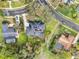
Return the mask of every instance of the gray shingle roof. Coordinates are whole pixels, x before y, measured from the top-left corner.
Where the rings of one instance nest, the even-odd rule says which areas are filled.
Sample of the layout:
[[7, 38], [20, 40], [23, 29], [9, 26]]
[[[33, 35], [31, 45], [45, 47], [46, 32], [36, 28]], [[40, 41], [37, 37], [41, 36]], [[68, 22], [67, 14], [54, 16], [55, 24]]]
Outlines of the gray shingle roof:
[[54, 47], [54, 48], [56, 51], [60, 51], [63, 47], [63, 45], [57, 42], [56, 43]]
[[75, 1], [73, 0], [64, 0], [64, 3], [68, 3], [67, 4]]
[[36, 36], [42, 38], [44, 35], [45, 26], [43, 22], [39, 21], [29, 21], [29, 27], [27, 27], [26, 33], [28, 34], [26, 35]]
[[3, 36], [6, 43], [12, 43], [13, 41], [13, 44], [16, 40], [16, 33], [13, 27], [8, 28], [8, 24], [6, 23], [4, 24], [2, 24], [2, 26]]

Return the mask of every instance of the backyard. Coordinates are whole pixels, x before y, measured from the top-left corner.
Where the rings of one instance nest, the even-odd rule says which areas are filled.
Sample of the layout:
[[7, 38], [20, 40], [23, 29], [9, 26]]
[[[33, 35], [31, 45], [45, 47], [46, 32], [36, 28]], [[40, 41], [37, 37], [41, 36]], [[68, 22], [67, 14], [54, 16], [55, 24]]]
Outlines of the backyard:
[[46, 48], [47, 47], [43, 44], [45, 46], [41, 46], [40, 50], [40, 54], [36, 55], [34, 59], [71, 59], [71, 55], [70, 52], [63, 51], [63, 52], [59, 54], [58, 52], [58, 54], [50, 53], [52, 52], [48, 50], [50, 49]]

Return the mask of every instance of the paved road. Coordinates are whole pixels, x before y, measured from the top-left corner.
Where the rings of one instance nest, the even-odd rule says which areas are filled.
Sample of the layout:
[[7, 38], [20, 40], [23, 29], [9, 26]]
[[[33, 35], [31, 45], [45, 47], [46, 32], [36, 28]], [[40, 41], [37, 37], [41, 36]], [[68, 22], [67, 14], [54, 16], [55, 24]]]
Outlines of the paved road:
[[63, 15], [60, 14], [56, 12], [54, 14], [56, 19], [62, 23], [63, 24], [68, 26], [73, 29], [77, 31], [79, 31], [79, 25], [74, 23], [75, 22], [70, 21], [70, 19], [64, 18]]
[[49, 3], [45, 0], [38, 0], [38, 2], [44, 6], [49, 8], [51, 10], [53, 17], [57, 18], [55, 19], [61, 22], [62, 24], [66, 25], [75, 30], [79, 32], [79, 25], [74, 23], [75, 22], [70, 21], [70, 19], [68, 19], [62, 15], [57, 11], [49, 5]]
[[4, 9], [3, 11], [5, 16], [13, 16], [23, 14], [28, 12], [27, 7], [26, 5], [25, 7], [16, 9]]
[[[54, 8], [52, 8], [46, 0], [37, 0], [38, 2], [46, 7], [47, 7], [51, 10], [53, 17], [57, 18], [55, 19], [59, 21], [63, 24], [68, 26], [73, 29], [77, 31], [79, 31], [79, 25], [78, 25], [73, 22], [69, 20], [71, 19], [68, 19], [62, 16], [58, 11], [54, 10]], [[27, 13], [28, 11], [26, 5], [25, 7], [18, 9], [13, 10], [9, 9], [4, 9], [4, 11], [3, 11], [5, 16], [13, 16], [23, 14], [23, 13]]]

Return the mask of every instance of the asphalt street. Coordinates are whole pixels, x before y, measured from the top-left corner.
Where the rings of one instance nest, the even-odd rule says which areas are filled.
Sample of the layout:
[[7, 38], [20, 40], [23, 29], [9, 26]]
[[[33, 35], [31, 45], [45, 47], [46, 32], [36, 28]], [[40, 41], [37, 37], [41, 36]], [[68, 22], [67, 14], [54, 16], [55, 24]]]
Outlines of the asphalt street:
[[[57, 20], [63, 24], [68, 26], [73, 29], [79, 32], [79, 25], [77, 24], [76, 24], [69, 19], [60, 14], [60, 13], [50, 6], [48, 2], [46, 1], [48, 0], [37, 0], [41, 5], [45, 6], [46, 9], [46, 7], [49, 8], [51, 10], [52, 16], [56, 18], [56, 20]], [[17, 9], [12, 10], [10, 9], [6, 9], [3, 11], [5, 16], [13, 16], [23, 14], [28, 12], [26, 5], [25, 7]]]
[[39, 3], [46, 7], [47, 7], [51, 10], [52, 16], [56, 18], [56, 20], [57, 20], [63, 24], [64, 25], [66, 25], [71, 28], [79, 32], [79, 25], [77, 24], [76, 24], [69, 19], [60, 14], [60, 13], [50, 6], [48, 2], [45, 0], [39, 0]]

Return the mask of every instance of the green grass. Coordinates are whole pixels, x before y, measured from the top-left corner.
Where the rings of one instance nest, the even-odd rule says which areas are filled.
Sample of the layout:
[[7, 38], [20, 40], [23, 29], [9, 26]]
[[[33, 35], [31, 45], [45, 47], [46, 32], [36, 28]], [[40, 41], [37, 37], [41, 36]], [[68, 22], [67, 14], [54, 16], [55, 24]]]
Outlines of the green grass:
[[3, 13], [1, 9], [0, 11], [0, 16], [4, 17], [3, 16]]
[[[18, 7], [28, 4], [34, 0], [21, 0], [19, 1], [12, 1], [12, 5], [13, 9], [14, 7]], [[0, 3], [0, 5], [1, 3], [0, 8], [9, 8], [9, 4], [8, 1], [1, 1]]]
[[[74, 38], [77, 34], [78, 33], [74, 30], [73, 30], [70, 28], [64, 25], [60, 25], [57, 29], [54, 34], [54, 36], [58, 36], [57, 35], [59, 36], [64, 33], [69, 33], [69, 34], [74, 36]], [[54, 37], [53, 36], [53, 38], [54, 38]]]
[[4, 1], [2, 2], [0, 2], [0, 8], [5, 8], [9, 7], [8, 2]]
[[76, 5], [66, 6], [68, 5], [64, 5], [61, 7], [60, 5], [58, 8], [59, 11], [65, 15], [69, 17], [72, 17], [72, 14], [76, 13]]
[[[12, 7], [19, 7], [25, 5], [25, 4], [24, 0], [22, 1], [20, 1], [16, 2], [18, 1], [12, 2]], [[9, 3], [6, 1], [2, 2], [1, 0], [0, 5], [1, 3], [0, 8], [9, 8]]]
[[2, 19], [0, 19], [0, 42], [4, 41], [3, 40], [2, 31]]
[[64, 33], [65, 32], [70, 33], [70, 35], [76, 36], [77, 34], [77, 32], [65, 26], [61, 25], [59, 28], [59, 32]]
[[19, 2], [12, 2], [12, 7], [14, 8], [15, 7], [19, 7], [25, 5], [25, 3], [23, 2], [17, 1]]
[[65, 5], [61, 7], [59, 6], [57, 10], [63, 14], [64, 15], [70, 18], [71, 20], [72, 21], [78, 24], [79, 24], [79, 18], [77, 16], [78, 14], [76, 10], [76, 5], [68, 6]]
[[55, 28], [58, 23], [53, 17], [52, 19], [48, 20], [50, 21], [46, 23], [46, 28], [45, 32], [46, 36], [50, 34], [52, 32], [54, 32]]
[[17, 39], [17, 43], [20, 45], [25, 44], [27, 42], [28, 38], [24, 32], [22, 32], [19, 34], [19, 38]]
[[79, 0], [75, 0], [78, 1], [79, 3]]
[[22, 0], [18, 1], [12, 2], [12, 7], [14, 8], [15, 7], [19, 7], [30, 3], [34, 0]]
[[[42, 56], [46, 57], [45, 58], [46, 59], [71, 59], [71, 55], [70, 52], [63, 51], [63, 53], [59, 54], [54, 54], [50, 52], [48, 48], [44, 47], [41, 47], [42, 50], [43, 48], [43, 52]], [[41, 59], [41, 55], [40, 55], [41, 54], [37, 55], [34, 59]], [[44, 58], [43, 58], [43, 59], [44, 59]]]

